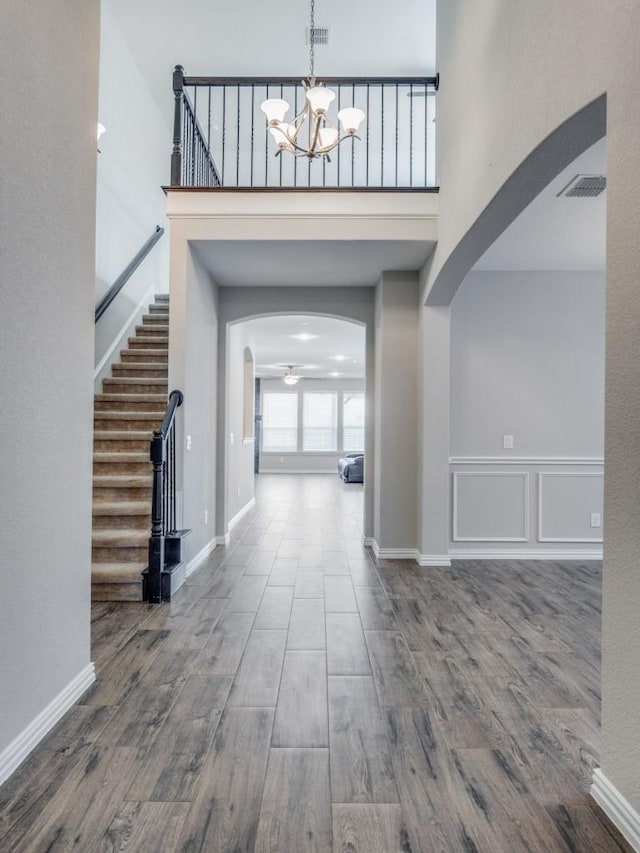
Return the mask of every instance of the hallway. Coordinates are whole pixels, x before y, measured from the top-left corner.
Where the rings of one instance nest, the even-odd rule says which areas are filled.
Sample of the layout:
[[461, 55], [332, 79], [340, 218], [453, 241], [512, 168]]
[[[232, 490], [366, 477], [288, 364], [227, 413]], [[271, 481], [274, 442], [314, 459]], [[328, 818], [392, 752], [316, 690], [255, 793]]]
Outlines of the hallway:
[[362, 488], [328, 476], [261, 475], [256, 481], [257, 504], [233, 530], [231, 546], [217, 549], [167, 606], [102, 602], [93, 606], [93, 653], [99, 681], [0, 791], [0, 849], [4, 851], [220, 851], [359, 851], [363, 853], [423, 852], [616, 851], [630, 849], [587, 796], [592, 768], [597, 765], [599, 733], [600, 565], [595, 563], [455, 563], [452, 569], [422, 569], [409, 562], [375, 561], [360, 543]]

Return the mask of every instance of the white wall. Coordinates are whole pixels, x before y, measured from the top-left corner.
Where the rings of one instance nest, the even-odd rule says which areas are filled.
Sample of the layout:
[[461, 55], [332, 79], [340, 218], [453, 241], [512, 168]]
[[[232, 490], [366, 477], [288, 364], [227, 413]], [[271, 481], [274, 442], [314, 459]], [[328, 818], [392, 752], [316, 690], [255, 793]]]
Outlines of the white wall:
[[[296, 452], [264, 452], [260, 447], [260, 473], [337, 473], [337, 461], [344, 452], [353, 448], [342, 448], [342, 410], [339, 396], [338, 413], [338, 451], [317, 453], [300, 451]], [[302, 380], [292, 389], [287, 388], [281, 379], [262, 379], [260, 389], [261, 399], [265, 392], [280, 392], [293, 390], [299, 392], [298, 434], [299, 438], [298, 445], [302, 447], [302, 395], [305, 391], [318, 392], [365, 392], [365, 379], [327, 379]]]
[[[244, 380], [245, 348], [252, 349], [252, 341], [245, 325], [240, 323], [229, 326], [227, 338], [227, 395], [226, 418], [227, 448], [227, 497], [228, 517], [230, 521], [254, 499], [254, 440], [243, 436], [244, 428]], [[251, 388], [251, 397], [253, 401], [255, 391]]]
[[[99, 120], [107, 128], [99, 143], [97, 185], [96, 234], [96, 302], [100, 299], [153, 232], [157, 224], [166, 227], [166, 200], [161, 186], [169, 182], [171, 110], [162, 115], [114, 18], [110, 0], [101, 1]], [[168, 292], [169, 242], [166, 233], [136, 271], [96, 326], [95, 364], [98, 364], [141, 300], [152, 301], [153, 292]]]
[[[498, 196], [512, 174], [556, 128], [591, 101], [606, 93], [607, 172], [607, 292], [605, 439], [605, 505], [603, 598], [602, 733], [601, 764], [605, 778], [640, 812], [640, 725], [637, 711], [640, 704], [640, 682], [636, 676], [640, 641], [640, 574], [636, 569], [640, 543], [640, 376], [640, 303], [637, 297], [637, 272], [640, 267], [640, 207], [640, 91], [638, 87], [637, 46], [640, 40], [640, 6], [632, 0], [620, 0], [613, 5], [591, 0], [541, 0], [535, 4], [493, 0], [470, 4], [461, 0], [443, 0], [438, 5], [438, 53], [442, 82], [438, 99], [438, 145], [441, 194], [440, 240], [429, 281], [436, 285], [457, 246], [457, 262], [444, 282], [442, 297], [453, 290], [475, 262], [528, 199], [527, 192], [541, 183], [532, 174], [507, 196]], [[547, 181], [562, 164], [562, 156], [554, 157], [551, 174], [544, 160], [536, 160], [540, 180]], [[592, 133], [604, 133], [604, 125], [598, 115], [581, 136], [584, 147], [594, 141]], [[564, 156], [573, 159], [577, 142], [569, 136]], [[474, 238], [467, 247], [463, 238], [471, 233]]]
[[90, 673], [89, 623], [92, 431], [93, 301], [96, 154], [95, 129], [97, 117], [99, 5], [92, 0], [12, 0], [3, 4], [0, 61], [3, 79], [12, 83], [3, 95], [0, 115], [0, 383], [3, 401], [3, 439], [0, 446], [1, 555], [2, 600], [0, 620], [0, 781], [10, 767], [3, 751], [80, 673]]

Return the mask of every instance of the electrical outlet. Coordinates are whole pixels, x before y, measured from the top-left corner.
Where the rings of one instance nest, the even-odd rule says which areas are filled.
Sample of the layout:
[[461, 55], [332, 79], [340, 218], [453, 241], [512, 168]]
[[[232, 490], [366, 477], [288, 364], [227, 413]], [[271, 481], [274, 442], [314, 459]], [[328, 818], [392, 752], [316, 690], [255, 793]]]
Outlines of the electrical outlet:
[[187, 435], [186, 438], [186, 451], [190, 451], [192, 446], [192, 439], [191, 435]]
[[509, 450], [514, 449], [514, 439], [513, 435], [503, 435], [503, 449]]
[[233, 445], [234, 443], [234, 433], [230, 433], [230, 444]]
[[205, 509], [204, 512], [204, 524], [207, 525], [208, 523], [208, 510]]
[[590, 516], [590, 526], [593, 528], [599, 528], [602, 526], [602, 522], [601, 513], [596, 512], [592, 512]]
[[237, 487], [237, 496], [240, 497], [241, 491], [240, 487]]

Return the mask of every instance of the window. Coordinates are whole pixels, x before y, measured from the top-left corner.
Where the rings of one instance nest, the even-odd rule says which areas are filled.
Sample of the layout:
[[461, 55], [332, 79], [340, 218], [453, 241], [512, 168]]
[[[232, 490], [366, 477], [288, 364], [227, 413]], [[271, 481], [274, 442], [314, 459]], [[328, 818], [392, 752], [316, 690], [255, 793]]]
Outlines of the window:
[[337, 451], [337, 393], [303, 393], [303, 451]]
[[243, 437], [245, 440], [254, 439], [254, 426], [255, 422], [254, 411], [255, 392], [254, 369], [254, 363], [252, 354], [249, 348], [244, 348], [243, 375]]
[[344, 392], [343, 397], [343, 439], [342, 446], [345, 451], [364, 451], [364, 393], [360, 392]]
[[262, 447], [265, 452], [297, 452], [298, 412], [298, 393], [264, 393], [263, 398]]

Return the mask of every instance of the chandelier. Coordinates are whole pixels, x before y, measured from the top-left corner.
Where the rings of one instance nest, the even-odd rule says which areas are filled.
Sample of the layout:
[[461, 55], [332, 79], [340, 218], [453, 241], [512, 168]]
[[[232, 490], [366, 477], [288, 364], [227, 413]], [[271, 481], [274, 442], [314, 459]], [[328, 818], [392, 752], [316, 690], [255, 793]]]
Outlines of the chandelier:
[[329, 123], [326, 116], [328, 108], [335, 99], [335, 93], [317, 81], [314, 72], [314, 42], [315, 24], [314, 20], [315, 0], [311, 0], [309, 37], [310, 49], [310, 64], [308, 77], [301, 81], [304, 91], [304, 108], [289, 122], [285, 122], [285, 116], [290, 106], [284, 99], [267, 99], [260, 106], [265, 114], [270, 132], [278, 147], [276, 156], [286, 151], [296, 156], [306, 156], [310, 160], [324, 157], [346, 139], [355, 139], [360, 124], [365, 118], [365, 113], [359, 109], [351, 106], [338, 111], [338, 118], [342, 126], [342, 136], [337, 128]]
[[283, 377], [283, 382], [287, 385], [292, 386], [296, 384], [300, 380], [301, 376], [293, 371], [293, 365], [288, 365], [288, 372]]

